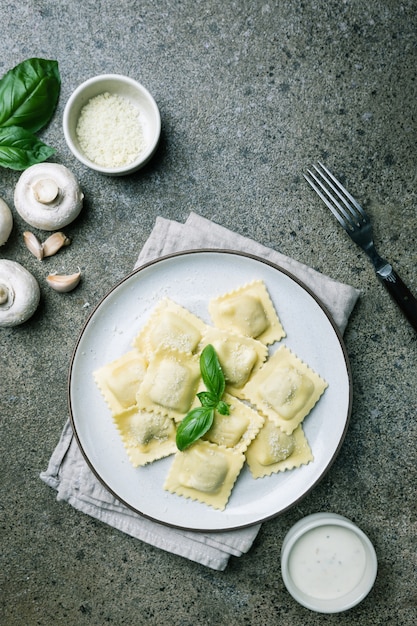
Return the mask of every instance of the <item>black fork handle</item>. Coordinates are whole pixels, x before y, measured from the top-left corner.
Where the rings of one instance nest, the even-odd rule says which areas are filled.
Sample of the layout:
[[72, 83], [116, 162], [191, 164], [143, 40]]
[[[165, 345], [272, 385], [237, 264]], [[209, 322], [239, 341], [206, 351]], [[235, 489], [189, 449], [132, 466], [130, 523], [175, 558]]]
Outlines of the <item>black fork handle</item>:
[[391, 270], [386, 276], [377, 272], [378, 277], [399, 307], [406, 318], [417, 333], [417, 300], [416, 298], [397, 273], [392, 267]]

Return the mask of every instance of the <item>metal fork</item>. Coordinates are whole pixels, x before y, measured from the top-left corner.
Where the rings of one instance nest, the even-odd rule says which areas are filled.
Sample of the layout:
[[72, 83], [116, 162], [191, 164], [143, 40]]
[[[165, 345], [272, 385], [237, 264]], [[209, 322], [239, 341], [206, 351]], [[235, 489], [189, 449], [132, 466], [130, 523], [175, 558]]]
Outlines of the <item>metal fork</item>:
[[372, 225], [369, 217], [360, 205], [327, 168], [319, 162], [319, 167], [313, 165], [314, 171], [308, 169], [308, 175], [303, 175], [306, 180], [324, 202], [354, 242], [363, 249], [370, 259], [374, 267], [377, 276], [386, 288], [401, 310], [413, 328], [417, 332], [417, 300], [393, 268], [391, 264], [380, 256], [377, 252], [373, 240]]

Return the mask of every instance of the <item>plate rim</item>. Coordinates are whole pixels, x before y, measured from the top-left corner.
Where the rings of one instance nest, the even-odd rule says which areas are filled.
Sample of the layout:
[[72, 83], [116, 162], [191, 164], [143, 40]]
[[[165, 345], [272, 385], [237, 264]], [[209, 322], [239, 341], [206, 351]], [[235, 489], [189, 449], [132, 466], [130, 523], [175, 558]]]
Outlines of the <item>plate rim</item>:
[[[352, 412], [353, 398], [352, 371], [347, 351], [342, 334], [325, 304], [305, 283], [291, 272], [270, 260], [248, 252], [230, 249], [204, 247], [206, 248], [190, 249], [169, 253], [143, 263], [138, 266], [118, 281], [102, 296], [89, 314], [82, 326], [75, 343], [70, 360], [67, 383], [67, 401], [69, 412], [69, 419], [74, 437], [81, 453], [89, 468], [104, 488], [119, 502], [138, 515], [153, 522], [172, 528], [189, 532], [206, 533], [214, 533], [225, 532], [247, 528], [260, 524], [277, 517], [294, 507], [310, 494], [326, 475], [338, 456], [345, 439], [349, 425]], [[298, 498], [282, 509], [253, 521], [225, 528], [210, 529], [189, 527], [158, 519], [141, 511], [118, 495], [101, 476], [86, 452], [77, 430], [72, 406], [71, 387], [74, 365], [80, 343], [90, 323], [98, 311], [110, 295], [124, 283], [147, 268], [174, 258], [202, 253], [225, 254], [245, 257], [267, 265], [290, 278], [309, 294], [316, 302], [326, 316], [336, 336], [342, 352], [348, 381], [348, 403], [344, 428], [335, 451], [318, 477]]]

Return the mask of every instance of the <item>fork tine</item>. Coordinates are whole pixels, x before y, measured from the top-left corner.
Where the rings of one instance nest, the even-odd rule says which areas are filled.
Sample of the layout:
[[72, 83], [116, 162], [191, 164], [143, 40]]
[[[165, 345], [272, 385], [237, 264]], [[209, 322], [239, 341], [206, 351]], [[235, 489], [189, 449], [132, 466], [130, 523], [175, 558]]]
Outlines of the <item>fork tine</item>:
[[319, 166], [320, 166], [335, 185], [335, 186], [328, 180], [326, 180], [324, 176], [316, 166], [313, 166], [317, 172], [321, 175], [330, 187], [336, 192], [338, 196], [344, 203], [351, 212], [355, 215], [352, 209], [340, 193], [341, 192], [350, 202], [365, 220], [369, 219], [367, 215], [361, 206], [356, 200], [328, 169], [325, 165], [318, 161]]
[[320, 162], [318, 163], [323, 172], [317, 166], [313, 165], [316, 174], [310, 170], [307, 171], [311, 178], [304, 176], [306, 180], [316, 192], [333, 214], [345, 230], [350, 231], [357, 229], [363, 223], [369, 223], [369, 218], [356, 200], [323, 164]]
[[305, 179], [330, 210], [344, 229], [348, 231], [354, 229], [355, 224], [350, 214], [348, 214], [342, 205], [338, 201], [329, 191], [312, 171], [308, 170], [309, 177], [304, 174]]

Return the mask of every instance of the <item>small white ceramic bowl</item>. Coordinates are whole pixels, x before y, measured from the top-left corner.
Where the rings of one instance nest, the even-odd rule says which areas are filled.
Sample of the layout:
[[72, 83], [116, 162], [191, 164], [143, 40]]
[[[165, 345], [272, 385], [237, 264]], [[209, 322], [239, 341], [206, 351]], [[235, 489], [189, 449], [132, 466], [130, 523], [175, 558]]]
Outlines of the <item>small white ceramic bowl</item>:
[[[63, 129], [66, 142], [73, 155], [82, 163], [91, 169], [110, 176], [119, 176], [132, 173], [143, 167], [153, 156], [157, 148], [161, 130], [161, 121], [159, 109], [154, 99], [147, 89], [131, 78], [117, 74], [105, 74], [88, 79], [77, 88], [70, 97], [64, 109], [63, 120]], [[143, 147], [134, 160], [127, 164], [116, 167], [105, 167], [94, 162], [83, 153], [76, 132], [77, 126], [82, 108], [93, 98], [105, 93], [120, 96], [139, 108], [139, 119], [143, 137]]]
[[316, 513], [303, 518], [293, 526], [284, 538], [281, 553], [281, 568], [284, 584], [293, 598], [306, 608], [321, 613], [336, 613], [348, 610], [363, 600], [371, 590], [377, 574], [377, 557], [373, 546], [369, 539], [358, 527], [345, 517], [331, 513]]

